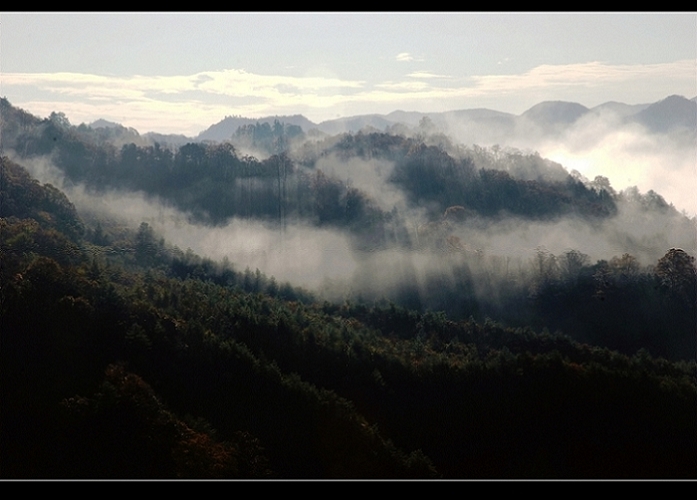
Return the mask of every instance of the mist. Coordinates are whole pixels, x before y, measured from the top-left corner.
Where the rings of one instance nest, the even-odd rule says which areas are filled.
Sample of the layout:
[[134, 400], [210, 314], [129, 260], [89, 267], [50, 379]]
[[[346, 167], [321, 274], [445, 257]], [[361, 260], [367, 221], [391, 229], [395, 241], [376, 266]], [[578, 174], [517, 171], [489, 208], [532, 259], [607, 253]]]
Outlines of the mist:
[[[418, 228], [429, 222], [426, 207], [413, 204], [402, 189], [390, 181], [395, 165], [393, 161], [353, 157], [345, 160], [334, 154], [319, 156], [313, 168], [362, 192], [384, 212], [397, 211], [411, 239], [367, 252], [355, 249], [350, 232], [289, 218], [282, 228], [275, 222], [235, 217], [215, 226], [200, 224], [192, 216], [144, 193], [113, 190], [97, 194], [69, 182], [49, 158], [15, 159], [40, 181], [51, 183], [65, 191], [82, 216], [91, 221], [109, 217], [135, 229], [145, 221], [169, 244], [217, 261], [228, 260], [237, 270], [256, 269], [281, 281], [308, 288], [334, 301], [349, 297], [398, 298], [409, 290], [415, 290], [421, 305], [428, 305], [435, 286], [440, 291], [455, 287], [457, 280], [470, 279], [473, 292], [483, 300], [492, 301], [497, 289], [515, 279], [519, 286], [530, 280], [535, 258], [541, 251], [558, 256], [573, 250], [586, 255], [591, 263], [629, 253], [643, 266], [652, 266], [671, 247], [679, 247], [692, 254], [697, 253], [696, 222], [671, 211], [648, 210], [640, 193], [653, 189], [680, 209], [697, 213], [695, 162], [695, 145], [679, 137], [651, 134], [638, 124], [625, 124], [613, 113], [587, 115], [552, 139], [535, 129], [516, 131], [505, 145], [530, 148], [530, 140], [553, 179], [561, 175], [562, 168], [549, 164], [548, 159], [559, 163], [567, 171], [575, 170], [587, 178], [606, 176], [616, 191], [630, 187], [617, 200], [618, 213], [613, 217], [594, 221], [571, 215], [544, 222], [511, 216], [490, 218], [469, 214], [466, 219], [443, 227], [452, 247], [424, 249], [418, 246]], [[526, 167], [533, 179], [540, 166]], [[522, 168], [511, 175], [527, 175]]]
[[636, 186], [643, 194], [653, 189], [679, 210], [684, 210], [691, 217], [697, 216], [697, 142], [681, 135], [653, 134], [635, 123], [615, 130], [608, 122], [600, 118], [595, 120], [582, 121], [566, 132], [559, 142], [548, 141], [539, 143], [536, 148], [544, 156], [560, 163], [569, 169], [576, 170], [590, 179], [600, 175], [608, 178], [616, 191]]
[[697, 137], [692, 129], [679, 126], [665, 132], [654, 132], [637, 122], [633, 122], [612, 108], [593, 108], [571, 124], [560, 123], [554, 127], [544, 127], [522, 117], [510, 117], [509, 121], [489, 123], [482, 121], [475, 124], [449, 119], [442, 124], [445, 133], [459, 143], [486, 146], [496, 145], [536, 151], [543, 157], [561, 164], [570, 172], [576, 170], [589, 179], [601, 176], [608, 178], [616, 192], [635, 186], [642, 193], [656, 191], [680, 211], [684, 211], [691, 217], [697, 216], [697, 198], [694, 194], [697, 190]]
[[404, 192], [389, 181], [394, 168], [394, 162], [383, 160], [366, 160], [359, 158], [351, 158], [345, 161], [333, 154], [321, 158], [315, 163], [315, 168], [321, 170], [329, 176], [343, 180], [350, 186], [360, 190], [366, 194], [384, 211], [389, 211], [394, 208], [404, 211], [408, 205]]
[[164, 238], [167, 243], [217, 261], [227, 258], [239, 272], [248, 267], [252, 270], [257, 269], [282, 281], [309, 288], [316, 289], [327, 280], [348, 279], [355, 270], [356, 264], [348, 237], [339, 231], [312, 227], [298, 222], [290, 222], [283, 231], [275, 225], [260, 220], [233, 218], [223, 225], [213, 226], [195, 223], [191, 214], [180, 211], [158, 200], [150, 198], [139, 192], [111, 190], [105, 193], [92, 193], [82, 185], [76, 185], [66, 181], [63, 172], [55, 166], [48, 157], [12, 160], [22, 165], [40, 182], [52, 184], [64, 191], [81, 216], [88, 220], [112, 220], [136, 230], [141, 222], [147, 222], [159, 237]]

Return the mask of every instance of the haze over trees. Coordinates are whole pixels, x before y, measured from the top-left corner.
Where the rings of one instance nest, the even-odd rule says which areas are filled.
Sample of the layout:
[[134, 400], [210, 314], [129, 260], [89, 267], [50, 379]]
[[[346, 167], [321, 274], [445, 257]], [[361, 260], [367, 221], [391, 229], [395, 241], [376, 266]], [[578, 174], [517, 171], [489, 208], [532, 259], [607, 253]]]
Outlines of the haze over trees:
[[[697, 451], [697, 271], [695, 267], [696, 222], [656, 193], [614, 189], [606, 176], [590, 180], [532, 152], [509, 147], [465, 145], [446, 135], [438, 116], [404, 116], [404, 124], [333, 134], [305, 129], [302, 120], [242, 122], [222, 140], [160, 142], [114, 123], [73, 126], [61, 112], [39, 119], [1, 99], [0, 122], [4, 150], [0, 166], [0, 391], [0, 476], [12, 478], [695, 478]], [[523, 116], [556, 133], [592, 112], [583, 107], [541, 103]], [[659, 133], [683, 133], [695, 125], [679, 115], [671, 125], [661, 109], [685, 105], [678, 97], [626, 112], [627, 119], [655, 123]], [[507, 117], [472, 109], [469, 114], [502, 126]]]

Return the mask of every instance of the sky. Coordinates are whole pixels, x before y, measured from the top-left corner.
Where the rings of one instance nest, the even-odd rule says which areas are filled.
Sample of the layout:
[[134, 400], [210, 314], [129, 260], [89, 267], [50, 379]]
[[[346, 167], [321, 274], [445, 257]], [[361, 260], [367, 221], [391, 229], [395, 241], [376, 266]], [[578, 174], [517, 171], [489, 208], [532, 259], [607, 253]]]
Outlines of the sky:
[[227, 116], [255, 117], [302, 114], [314, 122], [361, 114], [385, 114], [396, 110], [430, 112], [475, 108], [487, 108], [517, 114], [544, 100], [572, 101], [591, 107], [610, 101], [638, 104], [655, 102], [675, 93], [690, 98], [697, 96], [697, 13], [210, 13], [0, 13], [0, 96], [41, 118], [60, 110], [76, 125], [104, 118], [144, 132], [177, 133], [193, 136]]

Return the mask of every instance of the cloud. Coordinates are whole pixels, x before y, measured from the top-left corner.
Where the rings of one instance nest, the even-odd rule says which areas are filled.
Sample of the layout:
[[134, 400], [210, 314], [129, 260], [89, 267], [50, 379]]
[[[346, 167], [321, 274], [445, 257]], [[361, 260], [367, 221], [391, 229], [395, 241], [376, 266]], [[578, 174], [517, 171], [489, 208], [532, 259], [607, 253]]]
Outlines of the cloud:
[[114, 77], [79, 73], [37, 73], [33, 74], [21, 73], [3, 75], [3, 85], [11, 86], [34, 86], [50, 92], [73, 94], [77, 96], [86, 94], [91, 95], [105, 93], [114, 97], [133, 98], [142, 97], [147, 92], [156, 92], [173, 94], [196, 90], [229, 96], [247, 96], [254, 95], [264, 97], [272, 96], [277, 92], [276, 87], [283, 85], [307, 92], [329, 89], [340, 89], [361, 88], [364, 83], [360, 81], [321, 77], [296, 77], [256, 74], [236, 69], [204, 72], [191, 75]]
[[[643, 98], [648, 89], [655, 93], [643, 103], [673, 94], [697, 95], [695, 83], [697, 63], [694, 59], [657, 64], [616, 65], [600, 62], [559, 65], [540, 65], [523, 73], [484, 75], [456, 78], [427, 71], [410, 72], [403, 80], [344, 79], [334, 76], [294, 76], [258, 74], [239, 69], [201, 72], [189, 75], [151, 76], [136, 75], [127, 77], [74, 73], [2, 73], [2, 89], [13, 104], [45, 116], [56, 110], [64, 111], [74, 123], [90, 122], [100, 118], [121, 122], [139, 130], [194, 135], [227, 114], [255, 117], [279, 114], [305, 114], [308, 118], [320, 121], [336, 116], [338, 109], [344, 115], [381, 112], [386, 113], [406, 106], [417, 107], [424, 111], [439, 111], [482, 106], [482, 99], [501, 104], [505, 99], [514, 100], [517, 106], [531, 106], [542, 100], [556, 99], [582, 101], [592, 93], [625, 102]], [[398, 61], [418, 60], [405, 51], [397, 56]], [[17, 100], [15, 95], [28, 96]]]
[[407, 75], [408, 77], [415, 78], [429, 79], [438, 78], [451, 78], [450, 76], [446, 75], [441, 75], [429, 72], [423, 71], [416, 71], [418, 72], [413, 72]]
[[375, 85], [376, 88], [391, 90], [402, 92], [405, 91], [416, 92], [420, 92], [426, 90], [432, 90], [427, 83], [419, 81], [405, 81], [403, 82], [387, 82]]
[[697, 216], [697, 200], [694, 195], [697, 190], [697, 173], [695, 160], [697, 153], [694, 143], [685, 145], [680, 143], [670, 136], [649, 134], [639, 126], [626, 126], [608, 129], [600, 119], [583, 121], [573, 127], [559, 140], [535, 144], [536, 149], [544, 156], [560, 163], [570, 170], [575, 169], [591, 180], [598, 175], [606, 176], [617, 191], [636, 186], [643, 194], [653, 189], [679, 210], [684, 210], [691, 216]]
[[66, 113], [73, 122], [90, 121], [100, 117], [118, 121], [126, 120], [140, 131], [153, 130], [160, 132], [173, 132], [194, 135], [211, 123], [219, 121], [222, 113], [231, 108], [238, 114], [252, 116], [317, 107], [326, 108], [341, 104], [345, 97], [363, 87], [363, 81], [321, 77], [295, 77], [249, 73], [243, 70], [233, 69], [198, 73], [193, 75], [116, 77], [77, 73], [19, 73], [2, 75], [3, 88], [11, 95], [14, 89], [26, 92], [30, 88], [32, 95], [39, 94], [42, 98], [13, 103], [28, 109], [32, 112], [47, 115], [58, 108]]
[[540, 65], [522, 74], [508, 75], [488, 75], [471, 77], [474, 87], [490, 92], [503, 91], [509, 92], [533, 89], [547, 89], [551, 87], [598, 87], [603, 85], [633, 82], [644, 85], [651, 82], [659, 82], [666, 79], [683, 86], [690, 83], [694, 89], [695, 72], [697, 68], [695, 60], [682, 60], [670, 63], [623, 65], [615, 65], [599, 62], [595, 62], [561, 65]]

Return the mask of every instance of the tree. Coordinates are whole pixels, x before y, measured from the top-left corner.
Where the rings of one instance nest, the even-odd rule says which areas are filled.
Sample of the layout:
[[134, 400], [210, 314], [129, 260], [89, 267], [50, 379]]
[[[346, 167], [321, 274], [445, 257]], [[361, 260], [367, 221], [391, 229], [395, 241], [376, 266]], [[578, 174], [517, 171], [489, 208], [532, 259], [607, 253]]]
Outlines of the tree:
[[92, 242], [96, 245], [101, 246], [105, 246], [109, 244], [109, 239], [103, 230], [101, 223], [97, 221], [97, 224], [92, 234]]
[[436, 128], [432, 121], [427, 115], [421, 118], [419, 125], [419, 131], [420, 139], [424, 140], [423, 139], [432, 134], [436, 131]]
[[569, 250], [563, 254], [559, 260], [559, 264], [560, 270], [564, 278], [569, 281], [573, 281], [577, 279], [583, 268], [589, 264], [589, 256], [576, 250]]
[[680, 249], [671, 248], [659, 261], [655, 269], [655, 275], [659, 283], [660, 288], [667, 292], [666, 300], [662, 304], [664, 315], [669, 324], [670, 345], [679, 356], [688, 353], [688, 359], [695, 359], [695, 332], [697, 332], [697, 270], [695, 266], [695, 258]]
[[49, 120], [61, 128], [65, 129], [70, 128], [71, 125], [65, 113], [61, 112], [52, 112], [49, 117]]
[[695, 267], [695, 258], [680, 249], [671, 248], [659, 261], [655, 269], [655, 273], [661, 285], [677, 296], [684, 298], [688, 303], [694, 306], [697, 296], [697, 270]]
[[547, 284], [553, 281], [556, 281], [558, 277], [559, 269], [556, 257], [544, 247], [538, 247], [536, 250], [536, 254], [534, 260], [534, 264], [538, 279], [543, 284]]
[[611, 186], [610, 182], [608, 178], [603, 176], [596, 176], [590, 186], [598, 192], [606, 191], [608, 193], [612, 196], [616, 196], [616, 192]]
[[136, 235], [135, 251], [137, 261], [142, 264], [152, 264], [157, 254], [158, 249], [153, 229], [146, 222], [142, 222]]
[[621, 257], [614, 257], [610, 260], [609, 265], [615, 277], [615, 279], [621, 283], [627, 283], [635, 280], [639, 274], [640, 270], [640, 265], [635, 257], [625, 252]]

